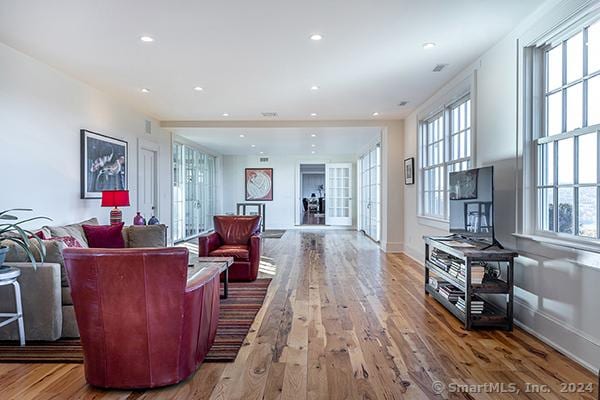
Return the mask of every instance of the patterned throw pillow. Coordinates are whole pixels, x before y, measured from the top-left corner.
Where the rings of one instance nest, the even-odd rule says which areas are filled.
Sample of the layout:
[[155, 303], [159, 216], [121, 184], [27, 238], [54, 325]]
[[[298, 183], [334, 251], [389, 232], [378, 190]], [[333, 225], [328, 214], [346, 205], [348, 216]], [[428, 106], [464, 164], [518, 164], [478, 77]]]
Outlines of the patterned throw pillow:
[[46, 240], [48, 240], [59, 241], [65, 244], [65, 247], [76, 248], [83, 248], [82, 244], [75, 238], [71, 236], [66, 236], [62, 237], [53, 237]]

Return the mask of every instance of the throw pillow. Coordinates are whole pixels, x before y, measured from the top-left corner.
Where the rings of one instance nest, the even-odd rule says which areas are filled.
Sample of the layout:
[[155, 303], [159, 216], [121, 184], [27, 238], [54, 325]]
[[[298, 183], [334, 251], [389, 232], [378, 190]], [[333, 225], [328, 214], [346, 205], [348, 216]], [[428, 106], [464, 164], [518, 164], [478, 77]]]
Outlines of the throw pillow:
[[53, 237], [46, 240], [55, 241], [59, 241], [64, 243], [65, 247], [76, 248], [83, 248], [83, 247], [79, 241], [75, 238], [70, 236], [67, 236], [63, 237]]
[[122, 233], [124, 224], [122, 221], [120, 224], [108, 225], [82, 225], [88, 244], [90, 248], [124, 248], [125, 244]]
[[87, 242], [85, 233], [81, 225], [98, 225], [98, 220], [95, 218], [91, 218], [91, 219], [74, 224], [62, 226], [49, 227], [45, 227], [42, 229], [47, 229], [51, 234], [52, 237], [60, 237], [71, 236], [77, 239], [80, 244], [84, 247], [90, 247]]

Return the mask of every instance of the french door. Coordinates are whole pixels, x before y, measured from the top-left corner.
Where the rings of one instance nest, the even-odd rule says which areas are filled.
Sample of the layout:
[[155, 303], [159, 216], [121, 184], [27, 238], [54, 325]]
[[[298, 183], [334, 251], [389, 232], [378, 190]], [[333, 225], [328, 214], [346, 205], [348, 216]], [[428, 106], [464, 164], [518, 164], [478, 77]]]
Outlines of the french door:
[[213, 223], [212, 219], [215, 214], [216, 200], [216, 158], [191, 147], [175, 142], [173, 158], [173, 209], [174, 241], [180, 241], [188, 239], [213, 228]]
[[326, 224], [331, 225], [348, 226], [352, 226], [352, 163], [334, 163], [330, 164], [326, 164], [326, 183], [325, 187], [326, 191], [325, 205], [326, 209]]
[[359, 161], [360, 175], [360, 228], [364, 233], [377, 242], [380, 240], [381, 220], [381, 148], [379, 143], [362, 156]]

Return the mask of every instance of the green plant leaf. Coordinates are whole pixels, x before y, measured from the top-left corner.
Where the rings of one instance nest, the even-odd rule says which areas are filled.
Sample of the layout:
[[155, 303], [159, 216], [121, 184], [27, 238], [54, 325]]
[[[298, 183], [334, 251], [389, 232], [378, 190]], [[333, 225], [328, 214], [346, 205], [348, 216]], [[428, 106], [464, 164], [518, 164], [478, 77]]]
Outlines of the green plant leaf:
[[16, 220], [19, 218], [17, 217], [12, 215], [6, 214], [2, 215], [0, 215], [0, 220]]
[[3, 211], [0, 212], [0, 216], [7, 214], [10, 212], [15, 211], [27, 211], [25, 212], [33, 211], [32, 209], [16, 208], [15, 209], [11, 209]]

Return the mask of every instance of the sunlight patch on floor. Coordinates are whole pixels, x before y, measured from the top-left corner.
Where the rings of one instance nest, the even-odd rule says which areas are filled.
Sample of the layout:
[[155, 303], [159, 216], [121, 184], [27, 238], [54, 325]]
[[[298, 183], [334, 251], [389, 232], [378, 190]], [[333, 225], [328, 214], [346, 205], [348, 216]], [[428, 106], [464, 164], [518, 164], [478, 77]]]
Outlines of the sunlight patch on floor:
[[274, 276], [275, 275], [277, 270], [277, 266], [273, 263], [273, 259], [266, 257], [262, 257], [260, 263], [259, 268], [259, 272], [265, 273], [265, 274]]

